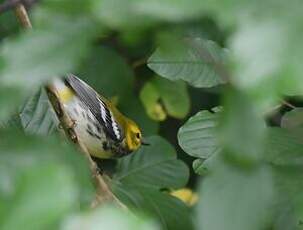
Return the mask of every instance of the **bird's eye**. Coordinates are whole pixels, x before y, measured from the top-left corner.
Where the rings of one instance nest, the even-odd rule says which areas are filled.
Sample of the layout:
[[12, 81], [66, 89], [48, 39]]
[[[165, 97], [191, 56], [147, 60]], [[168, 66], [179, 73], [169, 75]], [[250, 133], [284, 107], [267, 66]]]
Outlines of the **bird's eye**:
[[140, 139], [138, 138], [140, 138], [140, 133], [136, 133], [136, 138]]

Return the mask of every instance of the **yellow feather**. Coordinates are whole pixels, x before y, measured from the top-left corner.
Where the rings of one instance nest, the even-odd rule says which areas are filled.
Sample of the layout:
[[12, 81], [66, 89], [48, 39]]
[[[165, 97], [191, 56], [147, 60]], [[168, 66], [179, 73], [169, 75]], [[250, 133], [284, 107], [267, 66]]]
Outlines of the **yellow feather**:
[[[140, 147], [141, 143], [141, 132], [137, 124], [131, 120], [127, 118], [124, 118], [125, 120], [126, 125], [124, 126], [126, 142], [127, 146], [129, 150], [133, 151], [137, 150]], [[138, 137], [136, 136], [139, 135]]]
[[69, 88], [67, 87], [63, 89], [58, 92], [59, 96], [58, 94], [60, 100], [64, 103], [66, 103], [70, 101], [75, 95], [73, 91]]
[[[123, 143], [127, 145], [126, 146], [130, 151], [134, 151], [138, 149], [140, 147], [141, 143], [141, 138], [142, 136], [141, 131], [138, 125], [132, 120], [123, 115], [111, 102], [102, 96], [100, 95], [102, 99], [106, 104], [111, 112], [113, 113], [115, 118], [125, 133], [125, 139]], [[139, 134], [139, 138], [138, 139], [137, 134]]]
[[113, 153], [109, 151], [103, 151], [99, 149], [93, 148], [92, 148], [89, 146], [87, 146], [88, 149], [90, 154], [95, 157], [103, 159], [109, 159], [114, 157]]

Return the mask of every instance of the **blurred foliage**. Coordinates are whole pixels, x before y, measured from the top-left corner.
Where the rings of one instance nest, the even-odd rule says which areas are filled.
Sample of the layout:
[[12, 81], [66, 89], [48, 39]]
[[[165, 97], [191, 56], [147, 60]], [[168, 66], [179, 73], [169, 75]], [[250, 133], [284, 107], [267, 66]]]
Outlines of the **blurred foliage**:
[[[29, 10], [34, 29], [26, 31], [20, 28], [12, 11], [4, 12], [0, 18], [0, 223], [0, 229], [172, 229], [233, 230], [302, 229], [303, 213], [302, 177], [303, 123], [302, 45], [300, 40], [303, 26], [302, 3], [298, 0], [285, 1], [279, 0], [250, 1], [230, 0], [223, 1], [205, 0], [101, 0], [45, 0], [35, 2]], [[110, 100], [123, 112], [139, 124], [145, 137], [152, 145], [142, 147], [130, 156], [110, 162], [102, 161], [101, 167], [108, 164], [112, 173], [108, 181], [116, 196], [130, 209], [129, 213], [109, 207], [93, 210], [88, 210], [95, 193], [84, 157], [64, 140], [60, 139], [56, 129], [58, 122], [41, 87], [56, 77], [60, 77], [70, 72], [74, 73]], [[188, 186], [199, 197], [197, 205], [192, 208], [173, 196], [175, 191]]]
[[[263, 229], [268, 223], [271, 216], [272, 208], [272, 201], [274, 196], [271, 172], [267, 167], [257, 167], [253, 170], [242, 170], [231, 165], [225, 164], [221, 165], [220, 163], [216, 164], [211, 174], [203, 180], [202, 193], [202, 202], [199, 203], [198, 213], [201, 217], [198, 222], [202, 229], [224, 229], [228, 230], [235, 229]], [[218, 219], [218, 216], [225, 217]], [[246, 210], [248, 206], [250, 210]]]
[[101, 209], [100, 208], [86, 213], [82, 216], [78, 215], [73, 215], [66, 219], [62, 225], [60, 229], [64, 230], [85, 229], [97, 230], [98, 229], [109, 228], [115, 230], [122, 230], [120, 229], [129, 230], [156, 230], [160, 228], [155, 222], [144, 216], [137, 217], [129, 213], [124, 212], [116, 208], [110, 207], [106, 207]]
[[288, 129], [298, 128], [302, 127], [303, 123], [303, 109], [301, 108], [296, 108], [286, 113], [283, 117], [281, 121], [281, 126], [284, 128], [290, 128]]
[[1, 229], [18, 229], [28, 225], [32, 229], [50, 228], [56, 226], [68, 213], [79, 209], [81, 204], [85, 210], [89, 206], [89, 202], [93, 196], [93, 188], [90, 179], [89, 170], [85, 159], [73, 147], [61, 142], [56, 138], [50, 136], [46, 139], [42, 139], [38, 137], [27, 137], [17, 129], [6, 130], [4, 129], [0, 131], [1, 141], [0, 149], [1, 153], [0, 173], [1, 177], [0, 184], [1, 195], [0, 222]]

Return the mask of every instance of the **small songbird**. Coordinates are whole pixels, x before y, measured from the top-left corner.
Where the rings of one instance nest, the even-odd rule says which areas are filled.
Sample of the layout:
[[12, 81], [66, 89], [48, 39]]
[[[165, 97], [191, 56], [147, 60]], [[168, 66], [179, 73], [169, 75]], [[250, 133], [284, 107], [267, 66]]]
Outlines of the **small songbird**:
[[117, 108], [113, 105], [107, 99], [100, 95], [91, 87], [83, 81], [74, 75], [68, 74], [66, 78], [62, 79], [56, 79], [52, 82], [51, 87], [56, 90], [59, 99], [64, 108], [63, 108], [74, 122], [74, 129], [78, 137], [88, 150], [92, 156], [105, 159], [108, 158], [115, 158], [125, 156], [138, 149], [143, 143], [141, 131], [136, 123], [119, 112]]

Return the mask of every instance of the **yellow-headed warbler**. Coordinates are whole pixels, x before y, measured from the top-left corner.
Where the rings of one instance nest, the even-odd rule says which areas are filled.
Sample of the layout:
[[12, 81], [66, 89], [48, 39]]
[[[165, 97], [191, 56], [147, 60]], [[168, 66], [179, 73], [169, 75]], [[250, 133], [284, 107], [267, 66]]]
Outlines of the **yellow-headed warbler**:
[[57, 92], [58, 98], [63, 106], [63, 108], [75, 123], [74, 129], [78, 137], [88, 150], [91, 155], [100, 158], [113, 158], [125, 156], [139, 148], [141, 144], [143, 144], [141, 131], [136, 123], [119, 112], [117, 108], [113, 105], [105, 98], [97, 93], [94, 89], [74, 75], [68, 74], [66, 78], [62, 79], [56, 79], [50, 84]]

